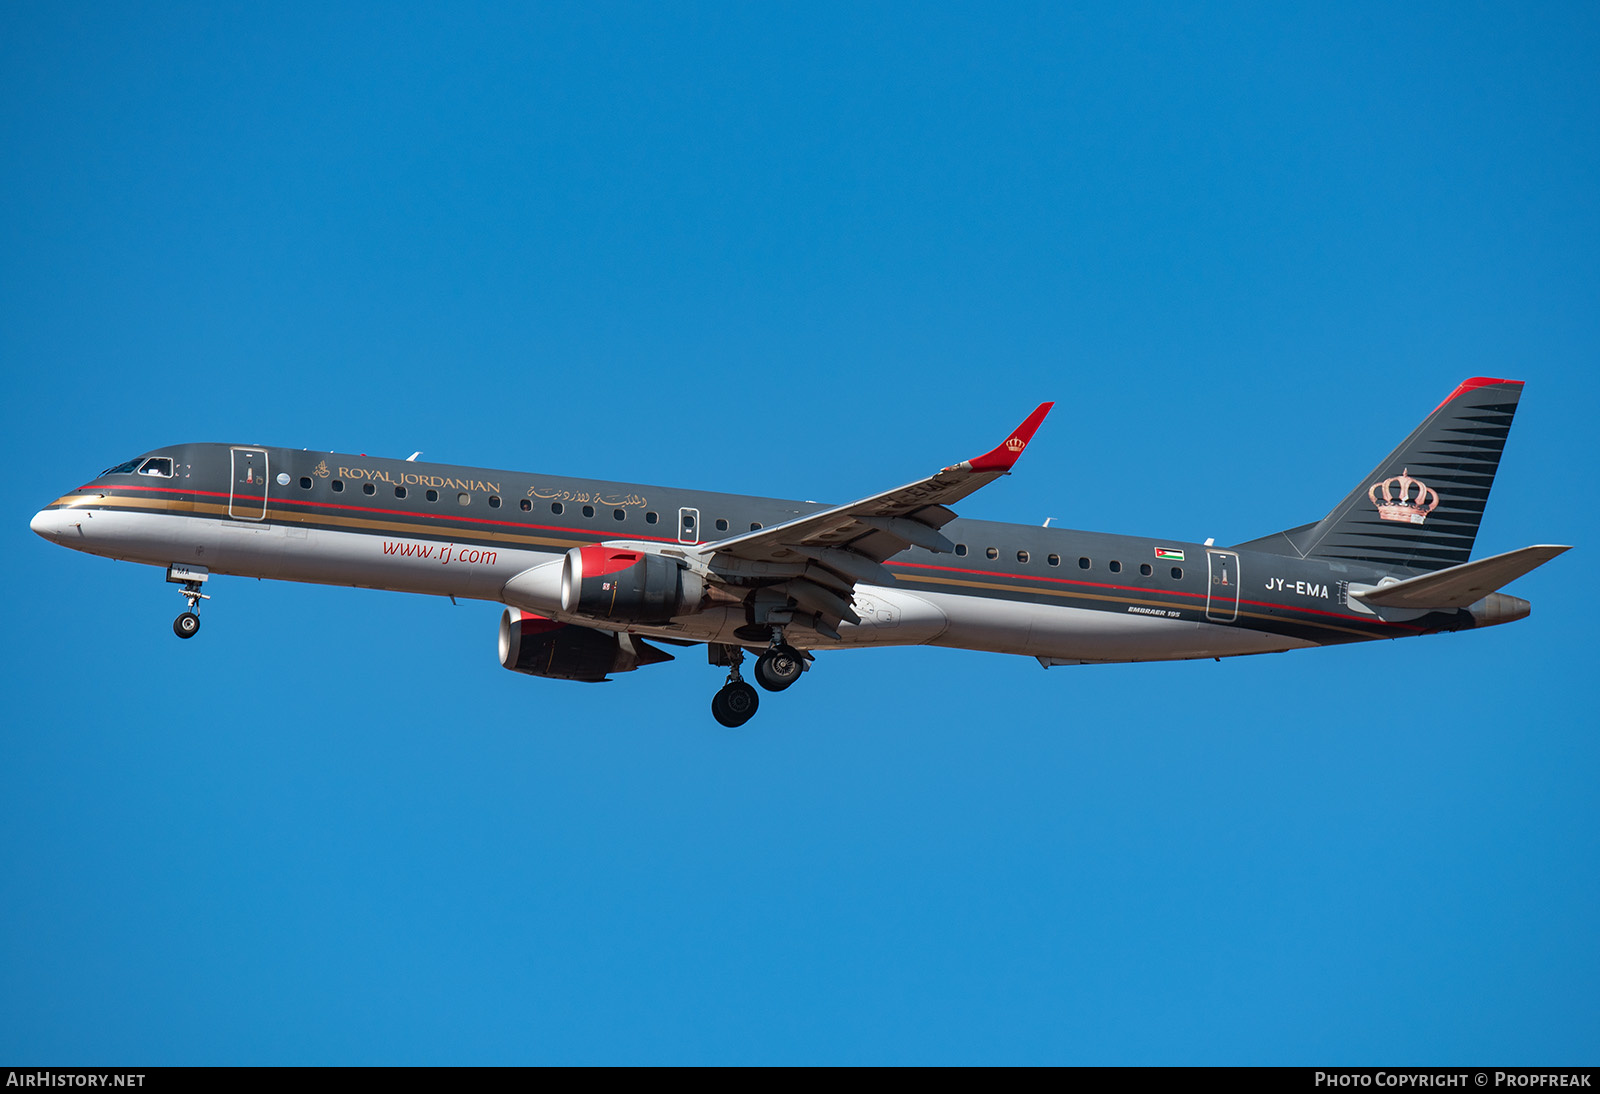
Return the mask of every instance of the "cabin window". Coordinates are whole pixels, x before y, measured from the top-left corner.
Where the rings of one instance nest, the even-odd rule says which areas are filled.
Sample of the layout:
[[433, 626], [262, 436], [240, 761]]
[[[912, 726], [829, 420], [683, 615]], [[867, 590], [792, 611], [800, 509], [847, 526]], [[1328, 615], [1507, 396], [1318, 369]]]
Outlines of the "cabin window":
[[967, 545], [963, 543], [957, 543], [955, 546], [954, 553], [958, 556], [967, 556]]
[[659, 522], [659, 517], [657, 513], [653, 511], [647, 511], [645, 517], [647, 524], [653, 525]]
[[362, 490], [364, 494], [370, 496], [375, 494], [375, 484], [368, 482], [363, 484]]
[[998, 549], [994, 547], [986, 548], [986, 557], [992, 560], [997, 559], [999, 554]]
[[595, 508], [591, 505], [585, 505], [582, 509], [583, 516], [587, 518], [592, 518], [595, 514]]
[[1080, 569], [1087, 570], [1091, 568], [1091, 560], [1087, 557], [1079, 557], [1078, 564]]
[[471, 494], [466, 492], [462, 492], [458, 494], [458, 504], [462, 506], [468, 506], [471, 502]]
[[763, 528], [763, 524], [759, 522], [752, 522], [750, 526], [750, 531], [755, 531], [759, 530]]
[[561, 515], [564, 511], [564, 507], [562, 503], [558, 502], [553, 502], [551, 505], [551, 512], [556, 515]]
[[425, 496], [427, 501], [431, 503], [436, 503], [439, 499], [439, 495], [437, 489], [427, 489]]
[[330, 488], [335, 492], [342, 492], [344, 488], [344, 484], [341, 480], [335, 479], [330, 481]]
[[312, 485], [312, 480], [308, 477], [303, 476], [299, 480], [299, 484], [302, 489], [310, 489]]
[[532, 507], [531, 500], [524, 498], [520, 500], [519, 505], [520, 509], [524, 512], [531, 512]]
[[1047, 556], [1047, 564], [1053, 567], [1059, 566], [1061, 560], [1059, 555], [1052, 553]]
[[1147, 563], [1140, 564], [1140, 574], [1147, 577], [1152, 575], [1153, 571], [1152, 566]]
[[138, 473], [145, 476], [164, 477], [173, 477], [173, 459], [166, 457], [156, 457], [146, 460], [140, 467]]
[[1120, 561], [1112, 560], [1108, 567], [1111, 573], [1120, 573], [1122, 569]]
[[729, 524], [727, 520], [719, 517], [715, 522], [715, 527], [717, 531], [727, 531], [729, 527]]
[[399, 499], [405, 499], [407, 496], [407, 488], [403, 486], [395, 486], [394, 491], [395, 497]]
[[622, 521], [625, 519], [626, 515], [625, 511], [621, 509], [616, 509], [614, 512], [614, 519], [618, 521]]
[[1029, 552], [1025, 550], [1019, 550], [1017, 553], [1017, 561], [1024, 564], [1028, 563], [1030, 558]]
[[488, 499], [488, 504], [491, 509], [497, 509], [501, 507], [501, 501], [500, 496], [490, 495]]
[[1172, 567], [1171, 572], [1171, 577], [1175, 580], [1182, 580], [1183, 576], [1183, 570], [1179, 567]]

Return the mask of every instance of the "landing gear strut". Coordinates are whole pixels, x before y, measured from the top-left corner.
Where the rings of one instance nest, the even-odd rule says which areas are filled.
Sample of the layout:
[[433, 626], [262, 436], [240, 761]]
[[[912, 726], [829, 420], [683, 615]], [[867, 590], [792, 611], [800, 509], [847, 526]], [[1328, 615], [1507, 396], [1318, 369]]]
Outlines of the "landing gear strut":
[[186, 639], [196, 635], [200, 626], [200, 620], [196, 613], [201, 600], [206, 600], [210, 597], [200, 591], [202, 583], [208, 579], [209, 573], [205, 568], [173, 565], [167, 568], [167, 582], [182, 585], [181, 593], [188, 605], [188, 610], [177, 616], [173, 623], [174, 633], [180, 638]]
[[742, 726], [755, 714], [759, 704], [757, 691], [741, 679], [740, 668], [745, 653], [739, 646], [712, 646], [710, 650], [712, 664], [726, 664], [729, 668], [728, 677], [723, 687], [714, 695], [711, 705], [713, 715], [720, 724], [732, 728]]

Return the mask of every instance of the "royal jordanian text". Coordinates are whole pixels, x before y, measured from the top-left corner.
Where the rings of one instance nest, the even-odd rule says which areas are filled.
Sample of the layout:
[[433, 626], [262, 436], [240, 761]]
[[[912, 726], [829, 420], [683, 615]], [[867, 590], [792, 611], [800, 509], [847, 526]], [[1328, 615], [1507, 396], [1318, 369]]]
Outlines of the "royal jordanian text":
[[481, 480], [448, 478], [404, 472], [392, 473], [379, 469], [341, 467], [337, 468], [339, 478], [351, 481], [380, 481], [395, 485], [412, 485], [436, 488], [493, 493], [502, 493], [500, 483]]

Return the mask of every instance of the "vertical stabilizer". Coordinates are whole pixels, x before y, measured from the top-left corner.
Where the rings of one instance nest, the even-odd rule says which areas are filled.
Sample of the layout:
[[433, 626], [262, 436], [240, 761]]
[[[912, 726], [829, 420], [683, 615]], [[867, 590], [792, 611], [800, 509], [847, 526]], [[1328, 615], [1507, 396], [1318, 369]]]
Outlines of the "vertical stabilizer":
[[1479, 377], [1466, 380], [1322, 520], [1239, 546], [1307, 558], [1350, 561], [1429, 572], [1468, 562], [1523, 386], [1521, 381]]

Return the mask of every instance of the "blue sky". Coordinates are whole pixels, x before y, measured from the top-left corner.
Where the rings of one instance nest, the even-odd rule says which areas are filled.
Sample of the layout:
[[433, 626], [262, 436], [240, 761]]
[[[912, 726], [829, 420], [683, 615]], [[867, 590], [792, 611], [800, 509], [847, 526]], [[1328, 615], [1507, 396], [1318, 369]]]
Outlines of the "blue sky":
[[[639, 1062], [1588, 1063], [1600, 1048], [1598, 729], [1582, 596], [1596, 522], [1592, 460], [1600, 306], [1600, 18], [1592, 5], [982, 5], [10, 5], [0, 11], [0, 313], [9, 596], [0, 842], [0, 1059], [32, 1063]], [[258, 442], [841, 502], [986, 450], [1041, 399], [1059, 401], [1016, 473], [962, 504], [962, 515], [1232, 543], [1319, 517], [1465, 376], [1528, 381], [1476, 554], [1553, 541], [1579, 548], [1512, 587], [1536, 605], [1530, 620], [1483, 632], [1226, 661], [1050, 670], [1022, 658], [921, 649], [834, 654], [737, 732], [712, 723], [707, 704], [722, 675], [693, 651], [600, 688], [521, 677], [497, 666], [495, 605], [219, 578], [193, 643], [169, 633], [181, 601], [156, 570], [61, 551], [27, 532], [32, 512], [106, 465], [178, 440]]]

